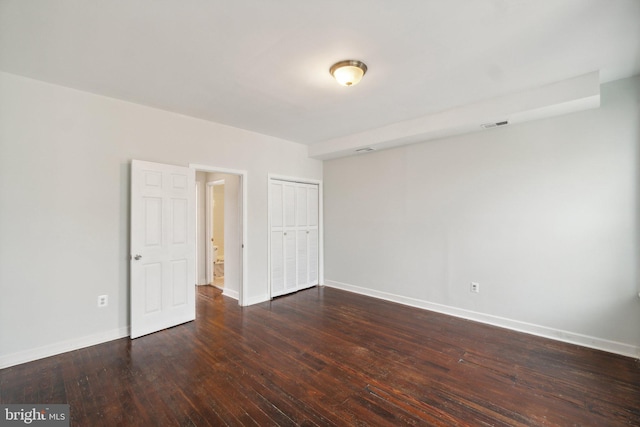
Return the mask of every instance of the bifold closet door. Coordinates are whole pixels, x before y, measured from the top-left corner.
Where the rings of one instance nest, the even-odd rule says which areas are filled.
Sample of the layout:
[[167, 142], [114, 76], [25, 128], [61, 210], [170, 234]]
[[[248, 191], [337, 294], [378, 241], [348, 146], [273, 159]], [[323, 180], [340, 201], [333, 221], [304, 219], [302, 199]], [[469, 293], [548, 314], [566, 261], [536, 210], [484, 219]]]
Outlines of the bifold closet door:
[[318, 200], [318, 185], [310, 184], [298, 184], [296, 189], [297, 227], [297, 259], [298, 263], [297, 274], [297, 286], [298, 290], [314, 286], [318, 284], [318, 223], [319, 214], [318, 209], [319, 205]]
[[270, 183], [271, 193], [271, 245], [270, 249], [271, 271], [271, 293], [273, 297], [297, 291], [318, 284], [318, 271], [319, 241], [318, 237], [319, 197], [318, 185], [292, 182], [272, 179]]
[[296, 285], [298, 289], [302, 289], [308, 287], [308, 237], [309, 231], [307, 227], [308, 222], [307, 187], [303, 185], [296, 185], [296, 246], [297, 252], [296, 256], [297, 260], [297, 280]]
[[271, 275], [270, 279], [272, 296], [276, 296], [284, 294], [285, 273], [284, 262], [284, 234], [283, 185], [281, 181], [272, 181], [270, 183], [270, 194], [271, 202], [270, 221], [271, 225], [270, 236], [270, 271]]
[[319, 185], [311, 185], [308, 189], [308, 228], [309, 232], [308, 237], [308, 286], [314, 286], [319, 284]]
[[296, 188], [295, 183], [291, 183], [283, 182], [283, 196], [284, 216], [283, 220], [284, 256], [284, 268], [285, 272], [284, 279], [284, 294], [294, 292], [298, 289], [296, 277], [297, 268], [296, 247]]

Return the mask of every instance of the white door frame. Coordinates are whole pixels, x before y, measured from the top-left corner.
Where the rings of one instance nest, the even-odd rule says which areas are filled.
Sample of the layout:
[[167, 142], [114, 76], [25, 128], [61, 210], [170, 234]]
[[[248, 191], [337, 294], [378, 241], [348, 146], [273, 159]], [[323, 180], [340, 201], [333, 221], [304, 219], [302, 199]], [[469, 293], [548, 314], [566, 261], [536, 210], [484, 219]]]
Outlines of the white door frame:
[[[242, 194], [241, 205], [241, 219], [242, 225], [240, 245], [242, 249], [241, 264], [242, 264], [241, 273], [241, 285], [239, 290], [238, 303], [241, 307], [247, 305], [248, 297], [247, 284], [248, 286], [248, 253], [247, 212], [248, 182], [247, 178], [248, 172], [244, 170], [231, 169], [207, 165], [190, 163], [188, 167], [196, 170], [196, 171], [216, 173], [221, 173], [240, 176]], [[210, 241], [208, 247], [211, 248]]]
[[318, 278], [319, 286], [324, 286], [324, 258], [323, 227], [323, 184], [322, 180], [296, 177], [273, 174], [268, 174], [268, 234], [268, 273], [268, 293], [269, 299], [272, 299], [271, 266], [271, 225], [272, 221], [271, 214], [271, 205], [272, 201], [271, 188], [271, 179], [286, 181], [318, 185], [318, 237]]
[[195, 200], [196, 219], [195, 230], [195, 261], [194, 265], [195, 269], [195, 284], [199, 286], [199, 278], [200, 280], [198, 262], [199, 258], [198, 243], [198, 238], [200, 231], [198, 221], [199, 203], [200, 185], [196, 177], [195, 185], [196, 193]]
[[214, 225], [214, 211], [213, 206], [214, 198], [213, 194], [214, 186], [220, 185], [224, 185], [225, 181], [223, 178], [218, 180], [206, 182], [205, 222], [206, 238], [207, 245], [206, 248], [206, 279], [208, 283], [213, 285], [214, 280], [213, 255], [213, 249], [212, 245], [214, 236], [213, 223]]

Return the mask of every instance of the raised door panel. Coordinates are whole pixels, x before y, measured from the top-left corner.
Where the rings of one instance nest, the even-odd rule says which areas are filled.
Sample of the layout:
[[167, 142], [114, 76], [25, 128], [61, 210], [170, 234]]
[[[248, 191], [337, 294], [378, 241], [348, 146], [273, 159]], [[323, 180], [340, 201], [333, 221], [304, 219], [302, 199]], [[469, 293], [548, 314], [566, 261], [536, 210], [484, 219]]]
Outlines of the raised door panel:
[[172, 309], [184, 306], [188, 301], [188, 259], [175, 259], [170, 262], [170, 273], [171, 277], [170, 286], [170, 306]]
[[162, 264], [158, 262], [153, 263], [149, 263], [142, 266], [143, 270], [143, 280], [142, 287], [144, 290], [144, 316], [160, 312], [162, 305]]
[[170, 211], [171, 219], [171, 237], [169, 241], [170, 245], [177, 246], [185, 246], [188, 242], [188, 235], [189, 231], [188, 224], [188, 200], [185, 198], [172, 198], [170, 203], [171, 213]]
[[158, 197], [144, 197], [142, 200], [143, 205], [144, 225], [144, 229], [143, 244], [146, 249], [158, 248], [161, 247], [163, 242], [162, 233], [163, 213], [162, 198]]

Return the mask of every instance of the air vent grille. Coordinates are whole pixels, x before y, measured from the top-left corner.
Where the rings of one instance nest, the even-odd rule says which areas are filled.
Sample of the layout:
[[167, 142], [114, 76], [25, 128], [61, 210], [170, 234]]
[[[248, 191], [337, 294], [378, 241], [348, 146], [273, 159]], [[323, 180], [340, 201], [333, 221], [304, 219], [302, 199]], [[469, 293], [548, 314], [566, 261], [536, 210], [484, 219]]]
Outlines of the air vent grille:
[[493, 123], [486, 123], [481, 125], [482, 128], [487, 129], [503, 126], [508, 125], [508, 120], [506, 120], [502, 121]]

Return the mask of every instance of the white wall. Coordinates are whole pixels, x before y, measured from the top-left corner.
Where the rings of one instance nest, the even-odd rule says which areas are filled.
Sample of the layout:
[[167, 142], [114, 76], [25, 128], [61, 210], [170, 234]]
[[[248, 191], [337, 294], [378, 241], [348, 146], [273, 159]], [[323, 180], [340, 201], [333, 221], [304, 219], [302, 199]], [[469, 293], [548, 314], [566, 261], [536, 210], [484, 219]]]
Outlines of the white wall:
[[[308, 158], [305, 146], [238, 129], [0, 72], [0, 367], [125, 335], [129, 324], [129, 187], [131, 158], [180, 165], [194, 163], [248, 171], [248, 301], [253, 302], [267, 299], [267, 174], [272, 173], [321, 179], [322, 163]], [[97, 309], [97, 295], [109, 294], [109, 307]]]
[[[554, 118], [324, 162], [325, 205], [325, 283], [342, 288], [626, 354], [640, 356], [640, 301], [638, 297], [639, 214], [640, 76], [602, 85], [602, 108]], [[481, 283], [481, 294], [470, 293], [469, 286], [472, 281]]]

